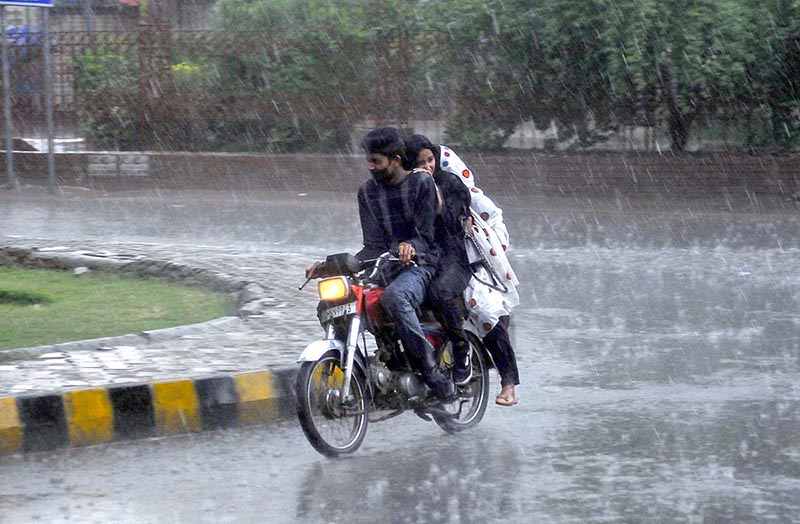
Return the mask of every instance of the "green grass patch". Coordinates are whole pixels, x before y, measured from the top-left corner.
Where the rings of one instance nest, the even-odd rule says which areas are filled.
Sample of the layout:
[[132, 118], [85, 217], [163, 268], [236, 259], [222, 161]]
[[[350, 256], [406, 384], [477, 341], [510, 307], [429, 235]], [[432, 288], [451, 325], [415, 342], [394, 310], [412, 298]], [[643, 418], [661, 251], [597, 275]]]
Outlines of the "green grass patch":
[[121, 277], [95, 272], [77, 276], [70, 271], [13, 268], [0, 266], [0, 349], [18, 348], [119, 335], [201, 322], [231, 314], [236, 310], [236, 303], [230, 296], [154, 279], [148, 280]]

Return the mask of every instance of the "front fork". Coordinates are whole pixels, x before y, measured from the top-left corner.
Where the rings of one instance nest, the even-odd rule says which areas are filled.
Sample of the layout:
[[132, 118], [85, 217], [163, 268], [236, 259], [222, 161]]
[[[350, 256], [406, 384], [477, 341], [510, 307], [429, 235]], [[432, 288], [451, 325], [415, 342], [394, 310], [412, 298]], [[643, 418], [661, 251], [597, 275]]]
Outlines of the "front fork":
[[[343, 365], [344, 379], [341, 393], [343, 401], [349, 404], [353, 399], [350, 390], [356, 352], [358, 349], [357, 343], [361, 328], [361, 319], [360, 315], [356, 314], [351, 319], [348, 331], [345, 350], [343, 357]], [[328, 329], [328, 336], [333, 337], [333, 330], [331, 326]]]

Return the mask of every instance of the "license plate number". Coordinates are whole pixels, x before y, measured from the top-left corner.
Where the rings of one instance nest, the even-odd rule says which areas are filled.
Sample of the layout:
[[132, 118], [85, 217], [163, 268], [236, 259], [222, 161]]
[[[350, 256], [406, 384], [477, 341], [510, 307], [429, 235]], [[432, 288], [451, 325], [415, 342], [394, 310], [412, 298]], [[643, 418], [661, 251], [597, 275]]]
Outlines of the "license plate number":
[[356, 313], [356, 302], [353, 302], [341, 305], [332, 307], [326, 310], [322, 315], [322, 322], [326, 321], [343, 316]]

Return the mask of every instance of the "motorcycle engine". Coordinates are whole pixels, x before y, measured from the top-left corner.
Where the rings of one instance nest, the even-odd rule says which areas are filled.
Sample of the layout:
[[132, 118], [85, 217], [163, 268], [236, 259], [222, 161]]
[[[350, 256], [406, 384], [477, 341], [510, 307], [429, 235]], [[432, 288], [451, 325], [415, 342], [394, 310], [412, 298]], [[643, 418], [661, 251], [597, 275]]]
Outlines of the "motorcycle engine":
[[418, 398], [423, 399], [428, 395], [429, 389], [427, 385], [422, 382], [414, 372], [403, 372], [401, 373], [396, 373], [395, 382], [399, 389], [409, 398]]
[[370, 368], [372, 373], [372, 381], [383, 394], [387, 393], [391, 388], [392, 372], [387, 369], [382, 363], [377, 362], [373, 362]]
[[371, 367], [373, 382], [381, 392], [383, 394], [395, 393], [408, 399], [413, 398], [425, 398], [429, 392], [428, 386], [421, 381], [415, 373], [408, 371], [402, 371], [392, 372], [385, 366], [375, 361]]

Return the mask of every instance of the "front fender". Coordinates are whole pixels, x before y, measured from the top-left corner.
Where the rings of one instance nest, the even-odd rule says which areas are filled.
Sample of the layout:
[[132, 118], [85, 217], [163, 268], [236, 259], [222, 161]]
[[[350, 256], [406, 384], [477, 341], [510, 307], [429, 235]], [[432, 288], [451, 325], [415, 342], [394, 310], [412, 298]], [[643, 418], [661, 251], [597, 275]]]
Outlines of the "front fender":
[[296, 362], [314, 362], [318, 360], [326, 353], [331, 350], [335, 350], [339, 351], [340, 357], [344, 354], [345, 348], [344, 342], [336, 339], [321, 339], [313, 342], [306, 347], [301, 353]]
[[[316, 362], [326, 353], [331, 350], [338, 350], [340, 360], [343, 360], [346, 348], [344, 342], [336, 339], [322, 339], [311, 343], [303, 350], [296, 361], [297, 363], [310, 362]], [[356, 357], [354, 360], [355, 368], [360, 371], [363, 377], [367, 377], [367, 365], [361, 352], [356, 350]]]

